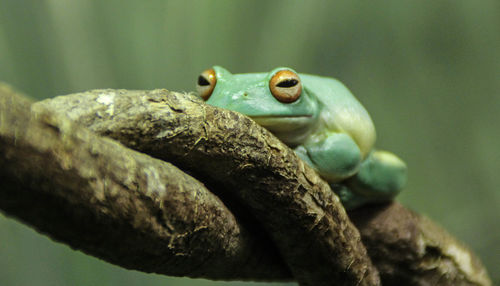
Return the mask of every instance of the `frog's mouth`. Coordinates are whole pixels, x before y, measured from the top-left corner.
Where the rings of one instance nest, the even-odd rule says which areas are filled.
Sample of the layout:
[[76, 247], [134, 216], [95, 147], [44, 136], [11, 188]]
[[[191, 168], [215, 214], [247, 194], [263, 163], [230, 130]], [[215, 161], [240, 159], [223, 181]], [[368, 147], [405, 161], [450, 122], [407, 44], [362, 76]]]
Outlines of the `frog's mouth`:
[[299, 129], [309, 128], [313, 123], [314, 119], [313, 119], [312, 115], [300, 115], [296, 116], [250, 116], [255, 122], [272, 132], [284, 132], [295, 131]]

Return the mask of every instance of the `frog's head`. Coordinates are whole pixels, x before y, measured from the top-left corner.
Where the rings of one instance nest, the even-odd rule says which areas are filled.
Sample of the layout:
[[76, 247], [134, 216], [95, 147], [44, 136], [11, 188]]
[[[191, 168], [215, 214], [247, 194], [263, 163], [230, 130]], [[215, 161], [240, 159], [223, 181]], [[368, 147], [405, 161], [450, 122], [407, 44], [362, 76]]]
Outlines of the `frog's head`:
[[233, 74], [221, 67], [217, 66], [205, 71], [199, 76], [197, 86], [198, 93], [208, 104], [242, 113], [250, 117], [259, 124], [272, 132], [285, 143], [293, 146], [302, 143], [313, 130], [318, 121], [319, 115], [319, 104], [315, 97], [304, 87], [298, 74], [290, 68], [277, 68], [268, 73]]

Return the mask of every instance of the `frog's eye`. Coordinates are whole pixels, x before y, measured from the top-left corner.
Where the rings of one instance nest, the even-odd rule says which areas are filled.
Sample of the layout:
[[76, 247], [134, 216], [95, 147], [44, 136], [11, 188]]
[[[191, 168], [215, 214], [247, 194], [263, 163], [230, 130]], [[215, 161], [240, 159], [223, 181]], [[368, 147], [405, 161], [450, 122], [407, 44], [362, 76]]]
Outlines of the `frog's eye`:
[[198, 78], [197, 85], [197, 91], [198, 93], [205, 101], [208, 100], [214, 89], [217, 81], [216, 76], [214, 69], [207, 69], [200, 74]]
[[299, 76], [295, 72], [288, 70], [281, 70], [276, 73], [271, 79], [269, 83], [269, 87], [272, 94], [278, 101], [285, 103], [291, 103], [296, 101], [299, 97], [301, 93], [302, 89], [302, 85]]

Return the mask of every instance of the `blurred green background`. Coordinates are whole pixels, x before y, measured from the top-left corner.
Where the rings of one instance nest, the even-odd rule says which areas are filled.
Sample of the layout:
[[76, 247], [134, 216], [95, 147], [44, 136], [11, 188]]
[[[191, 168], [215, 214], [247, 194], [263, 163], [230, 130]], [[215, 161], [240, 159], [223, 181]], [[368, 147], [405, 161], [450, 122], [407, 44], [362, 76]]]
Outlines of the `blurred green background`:
[[[481, 258], [495, 281], [500, 281], [500, 195], [499, 188], [500, 150], [500, 0], [468, 1], [268, 1], [143, 1], [103, 0], [83, 1], [0, 0], [0, 79], [38, 99], [96, 88], [152, 89], [165, 88], [177, 91], [192, 91], [199, 72], [215, 64], [222, 65], [234, 73], [268, 71], [278, 66], [289, 66], [300, 72], [336, 77], [345, 83], [368, 109], [377, 126], [378, 146], [400, 155], [409, 165], [410, 174], [408, 186], [399, 198], [405, 205], [431, 217], [472, 248]], [[124, 270], [56, 243], [13, 220], [0, 215], [0, 285], [252, 285], [244, 282], [216, 282], [159, 276]]]

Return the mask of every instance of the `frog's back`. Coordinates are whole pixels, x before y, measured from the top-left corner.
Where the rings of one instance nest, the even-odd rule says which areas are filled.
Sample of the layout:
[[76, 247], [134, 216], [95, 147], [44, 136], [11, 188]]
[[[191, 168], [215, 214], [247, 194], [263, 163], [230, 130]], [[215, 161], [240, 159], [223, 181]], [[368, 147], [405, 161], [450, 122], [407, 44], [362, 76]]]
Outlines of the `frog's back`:
[[358, 145], [364, 157], [366, 157], [373, 147], [376, 138], [374, 125], [368, 113], [358, 100], [352, 94], [346, 86], [336, 79], [305, 74], [299, 74], [300, 77], [307, 92], [315, 95], [321, 105], [320, 122], [319, 132], [324, 129], [335, 132], [343, 132], [349, 134]]

